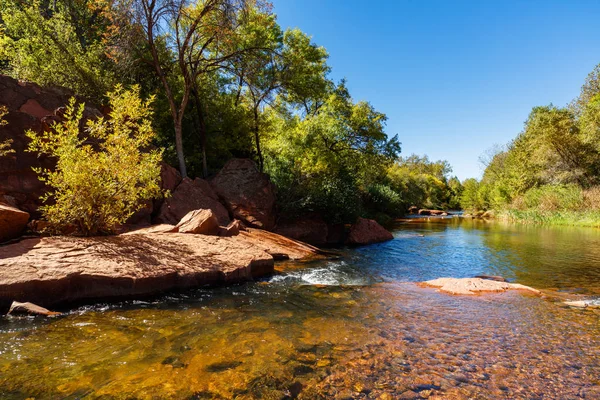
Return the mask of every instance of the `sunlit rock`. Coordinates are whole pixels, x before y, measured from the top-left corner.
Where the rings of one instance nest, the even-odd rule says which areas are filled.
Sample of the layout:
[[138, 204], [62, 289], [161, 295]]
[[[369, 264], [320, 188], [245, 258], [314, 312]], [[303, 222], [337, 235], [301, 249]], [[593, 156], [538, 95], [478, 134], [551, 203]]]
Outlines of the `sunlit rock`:
[[484, 292], [502, 292], [513, 289], [530, 291], [536, 293], [540, 293], [538, 290], [524, 285], [479, 278], [438, 278], [438, 279], [422, 282], [423, 285], [427, 286], [436, 287], [440, 291], [452, 294], [463, 295], [472, 295]]

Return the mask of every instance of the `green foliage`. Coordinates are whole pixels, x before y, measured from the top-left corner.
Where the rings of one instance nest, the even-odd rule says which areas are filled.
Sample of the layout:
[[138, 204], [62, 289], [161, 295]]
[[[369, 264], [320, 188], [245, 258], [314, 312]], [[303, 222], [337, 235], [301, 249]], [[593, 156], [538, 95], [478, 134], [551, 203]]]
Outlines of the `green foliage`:
[[386, 117], [366, 102], [353, 102], [343, 82], [326, 97], [316, 114], [303, 116], [276, 108], [268, 110], [265, 140], [266, 169], [278, 187], [280, 207], [289, 214], [298, 214], [309, 211], [318, 212], [332, 222], [349, 222], [362, 213], [364, 199], [368, 199], [365, 188], [375, 183], [384, 176], [386, 166], [392, 163], [400, 149], [396, 137], [389, 139], [384, 131]]
[[393, 217], [397, 217], [403, 215], [406, 207], [400, 195], [387, 185], [381, 184], [372, 184], [367, 189], [367, 194], [365, 203], [367, 208], [373, 212], [380, 213]]
[[47, 204], [41, 208], [45, 218], [58, 230], [67, 226], [74, 226], [81, 235], [111, 234], [118, 225], [123, 223], [135, 212], [143, 207], [144, 202], [160, 195], [161, 191], [159, 186], [161, 151], [147, 150], [155, 134], [151, 126], [151, 99], [143, 102], [139, 96], [139, 86], [125, 91], [118, 85], [113, 92], [107, 94], [111, 109], [108, 119], [87, 120], [85, 134], [80, 133], [84, 104], [76, 105], [74, 97], [67, 106], [64, 122], [55, 124], [52, 130], [38, 134], [29, 130], [26, 135], [32, 140], [28, 150], [55, 157], [57, 161], [55, 170], [36, 170], [40, 177], [51, 189], [43, 198]]
[[75, 90], [79, 94], [95, 99], [101, 98], [116, 80], [113, 74], [112, 62], [108, 56], [109, 38], [114, 29], [108, 16], [110, 8], [107, 2], [99, 1], [56, 1], [52, 7], [39, 0], [27, 2], [12, 0], [0, 0], [0, 59], [8, 61], [7, 73], [17, 78], [32, 81], [41, 85], [62, 86]]
[[527, 209], [536, 209], [540, 211], [555, 211], [578, 210], [584, 205], [584, 198], [582, 189], [576, 185], [547, 185], [533, 188], [526, 192], [520, 199], [516, 199], [513, 205], [514, 208]]
[[522, 131], [514, 141], [488, 158], [482, 182], [465, 181], [465, 193], [463, 197], [463, 206], [475, 209], [488, 209], [505, 210], [510, 219], [520, 219], [525, 221], [562, 223], [562, 215], [575, 212], [584, 212], [595, 205], [589, 202], [596, 190], [585, 190], [600, 185], [600, 92], [599, 65], [588, 76], [579, 96], [567, 109], [553, 106], [533, 107]]
[[[56, 172], [40, 171], [53, 190], [43, 211], [57, 226], [75, 222], [82, 234], [110, 232], [155, 191], [150, 179], [156, 168], [148, 158], [148, 175], [128, 164], [122, 177], [105, 165], [133, 162], [139, 149], [149, 144], [150, 137], [171, 164], [178, 163], [182, 175], [206, 177], [216, 172], [231, 157], [251, 157], [264, 167], [278, 187], [278, 202], [283, 214], [291, 216], [315, 211], [331, 222], [351, 222], [359, 215], [374, 217], [382, 221], [402, 214], [409, 205], [437, 208], [458, 207], [463, 185], [451, 176], [447, 161], [431, 162], [426, 158], [398, 159], [401, 148], [397, 137], [385, 134], [386, 116], [366, 101], [354, 101], [344, 81], [336, 85], [329, 77], [328, 52], [299, 29], [282, 30], [268, 2], [260, 0], [172, 1], [135, 0], [131, 2], [77, 0], [35, 1], [0, 0], [0, 62], [12, 76], [46, 85], [65, 86], [101, 104], [107, 90], [117, 82], [126, 85], [137, 82], [144, 97], [156, 97], [153, 123], [157, 135], [148, 135], [146, 121], [151, 115], [135, 114], [140, 126], [129, 129], [131, 138], [145, 137], [145, 144], [113, 143], [117, 130], [114, 116], [98, 125], [92, 122], [84, 139], [76, 128], [81, 110], [71, 103], [68, 122], [56, 126], [56, 135], [48, 133], [33, 141], [32, 150], [56, 156], [60, 165]], [[120, 190], [123, 180], [137, 181], [135, 193]], [[117, 200], [111, 198], [110, 186], [118, 190]], [[126, 92], [118, 91], [110, 101], [117, 101]], [[148, 105], [132, 102], [142, 109]], [[82, 178], [94, 175], [86, 183]]]
[[405, 207], [416, 206], [420, 208], [433, 208], [437, 209], [460, 208], [458, 198], [463, 188], [457, 178], [448, 178], [452, 170], [447, 161], [442, 160], [434, 162], [430, 161], [426, 156], [422, 157], [412, 155], [404, 158], [400, 158], [387, 169], [386, 179], [390, 186], [403, 200]]

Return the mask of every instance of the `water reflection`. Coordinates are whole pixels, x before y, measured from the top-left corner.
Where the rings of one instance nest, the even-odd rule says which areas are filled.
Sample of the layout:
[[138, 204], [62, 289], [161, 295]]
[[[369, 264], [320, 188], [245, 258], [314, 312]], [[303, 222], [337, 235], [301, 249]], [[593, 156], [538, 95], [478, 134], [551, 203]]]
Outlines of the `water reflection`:
[[470, 276], [482, 273], [497, 274], [531, 286], [600, 294], [598, 257], [600, 234], [594, 230], [498, 225], [475, 221], [440, 220], [403, 223], [397, 228], [394, 241], [358, 249], [344, 249], [342, 259], [300, 265], [281, 264], [280, 274], [265, 281], [228, 288], [208, 289], [167, 296], [148, 302], [130, 302], [81, 308], [57, 319], [0, 319], [0, 399], [100, 398], [105, 399], [153, 398], [198, 399], [223, 398], [260, 399], [303, 398], [419, 398], [486, 399], [490, 398], [537, 399], [600, 398], [600, 311], [571, 309], [560, 303], [518, 293], [473, 297], [448, 296], [409, 283], [441, 276]]

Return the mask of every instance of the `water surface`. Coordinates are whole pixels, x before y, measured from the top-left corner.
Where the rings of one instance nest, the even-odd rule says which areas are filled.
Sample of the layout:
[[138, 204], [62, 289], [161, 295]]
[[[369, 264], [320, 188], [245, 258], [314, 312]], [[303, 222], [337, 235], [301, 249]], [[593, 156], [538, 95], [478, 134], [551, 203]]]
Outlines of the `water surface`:
[[279, 274], [264, 281], [226, 288], [203, 289], [144, 302], [138, 301], [78, 308], [59, 318], [6, 318], [0, 321], [0, 399], [100, 398], [105, 399], [151, 399], [158, 398], [207, 399], [358, 398], [541, 399], [600, 398], [600, 312], [592, 310], [571, 309], [553, 297], [540, 297], [517, 292], [473, 297], [448, 296], [412, 283], [443, 276], [466, 277], [481, 274], [503, 275], [509, 280], [559, 293], [561, 298], [572, 296], [600, 297], [600, 230], [498, 224], [458, 219], [411, 221], [399, 225], [391, 242], [355, 249], [342, 249], [342, 259], [296, 264], [281, 264]]

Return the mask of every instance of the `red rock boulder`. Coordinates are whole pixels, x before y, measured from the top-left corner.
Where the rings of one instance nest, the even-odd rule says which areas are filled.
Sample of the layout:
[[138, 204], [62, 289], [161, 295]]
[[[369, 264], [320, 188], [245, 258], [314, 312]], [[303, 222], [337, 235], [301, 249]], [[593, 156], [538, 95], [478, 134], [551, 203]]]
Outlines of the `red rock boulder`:
[[225, 227], [220, 227], [219, 230], [219, 236], [226, 237], [231, 237], [239, 235], [240, 231], [245, 230], [245, 227], [244, 227], [242, 222], [238, 220], [235, 220]]
[[444, 216], [448, 215], [448, 214], [441, 210], [433, 210], [425, 209], [421, 209], [418, 211], [418, 215], [425, 215], [440, 216]]
[[164, 162], [161, 162], [161, 174], [160, 172], [161, 180], [161, 188], [168, 191], [173, 192], [177, 187], [181, 183], [182, 179], [179, 171]]
[[281, 222], [278, 224], [275, 232], [281, 235], [313, 245], [319, 246], [327, 243], [328, 231], [328, 225], [322, 218], [316, 217], [305, 217], [294, 220]]
[[212, 210], [220, 225], [227, 225], [230, 221], [229, 214], [227, 210], [219, 201], [217, 196], [208, 182], [199, 178], [192, 180], [186, 177], [172, 192], [170, 196], [164, 200], [154, 221], [156, 223], [176, 224], [187, 214], [192, 211], [202, 209]]
[[14, 207], [0, 203], [0, 243], [18, 237], [25, 229], [30, 217], [29, 213], [22, 211]]
[[[53, 122], [62, 120], [61, 110], [68, 102], [73, 93], [65, 89], [59, 88], [42, 88], [35, 84], [16, 80], [4, 75], [0, 75], [0, 106], [6, 106], [9, 112], [4, 118], [8, 123], [0, 128], [0, 143], [8, 139], [13, 139], [12, 147], [15, 152], [0, 158], [0, 197], [7, 199], [18, 208], [28, 212], [35, 217], [39, 217], [38, 207], [42, 204], [40, 198], [46, 191], [46, 187], [38, 178], [32, 167], [43, 168], [54, 168], [54, 161], [46, 156], [40, 156], [26, 151], [30, 140], [24, 133], [29, 129], [39, 132], [50, 128]], [[84, 119], [100, 116], [100, 111], [87, 105], [84, 112]]]
[[211, 184], [215, 191], [234, 217], [241, 220], [250, 226], [272, 231], [275, 226], [275, 188], [267, 175], [260, 172], [254, 162], [248, 159], [230, 159], [220, 172], [212, 179]]
[[176, 226], [178, 233], [186, 233], [210, 235], [217, 235], [219, 232], [219, 224], [217, 218], [210, 209], [198, 209], [190, 212], [184, 216]]
[[359, 218], [356, 223], [351, 226], [347, 241], [348, 244], [353, 245], [364, 245], [381, 242], [392, 240], [393, 238], [392, 234], [375, 221], [370, 219]]

